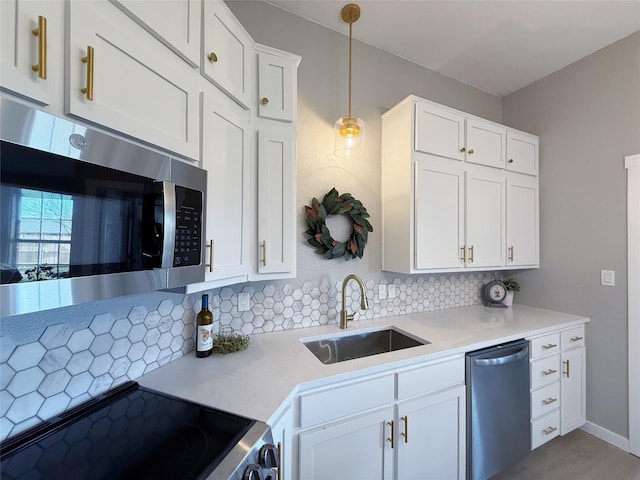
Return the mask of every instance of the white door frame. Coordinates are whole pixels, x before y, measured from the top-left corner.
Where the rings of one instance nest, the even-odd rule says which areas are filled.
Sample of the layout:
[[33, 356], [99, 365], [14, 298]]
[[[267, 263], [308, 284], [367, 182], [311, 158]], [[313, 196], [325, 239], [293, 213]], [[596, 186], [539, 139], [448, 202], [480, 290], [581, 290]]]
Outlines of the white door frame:
[[640, 252], [638, 248], [640, 244], [640, 154], [625, 156], [625, 167], [627, 171], [627, 180], [628, 250], [628, 366], [629, 378], [628, 382], [629, 390], [629, 447], [632, 454], [640, 457], [640, 347], [640, 295]]

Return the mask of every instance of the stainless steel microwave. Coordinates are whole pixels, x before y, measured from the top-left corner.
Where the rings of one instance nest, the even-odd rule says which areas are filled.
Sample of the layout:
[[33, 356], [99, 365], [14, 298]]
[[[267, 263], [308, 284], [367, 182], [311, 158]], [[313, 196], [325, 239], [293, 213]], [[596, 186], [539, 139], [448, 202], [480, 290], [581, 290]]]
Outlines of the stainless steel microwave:
[[131, 294], [177, 287], [204, 280], [203, 243], [206, 171], [165, 155], [3, 97], [0, 102], [0, 313], [3, 317]]

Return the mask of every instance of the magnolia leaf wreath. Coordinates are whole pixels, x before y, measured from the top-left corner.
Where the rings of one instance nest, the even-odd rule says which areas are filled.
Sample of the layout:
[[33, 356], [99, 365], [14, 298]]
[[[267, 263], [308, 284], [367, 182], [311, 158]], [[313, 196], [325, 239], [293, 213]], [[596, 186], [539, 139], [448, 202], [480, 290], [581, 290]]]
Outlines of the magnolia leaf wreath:
[[[362, 258], [364, 249], [367, 242], [368, 232], [372, 232], [373, 228], [367, 219], [370, 215], [360, 201], [352, 197], [350, 193], [339, 195], [335, 188], [331, 188], [320, 203], [316, 198], [312, 199], [311, 207], [305, 206], [306, 221], [307, 229], [305, 233], [311, 236], [307, 241], [314, 247], [318, 253], [329, 259], [343, 257], [347, 260], [358, 257]], [[348, 216], [352, 224], [353, 228], [348, 240], [344, 242], [340, 242], [332, 238], [331, 234], [326, 224], [326, 216], [331, 215], [342, 215]]]

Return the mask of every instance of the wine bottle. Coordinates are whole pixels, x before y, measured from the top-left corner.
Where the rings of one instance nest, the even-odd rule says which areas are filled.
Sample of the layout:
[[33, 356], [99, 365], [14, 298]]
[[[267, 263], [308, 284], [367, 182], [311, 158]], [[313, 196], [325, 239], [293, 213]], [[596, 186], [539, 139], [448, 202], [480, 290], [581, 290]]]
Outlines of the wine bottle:
[[206, 357], [212, 354], [213, 346], [213, 315], [208, 306], [208, 295], [204, 294], [202, 297], [202, 308], [196, 318], [196, 357]]

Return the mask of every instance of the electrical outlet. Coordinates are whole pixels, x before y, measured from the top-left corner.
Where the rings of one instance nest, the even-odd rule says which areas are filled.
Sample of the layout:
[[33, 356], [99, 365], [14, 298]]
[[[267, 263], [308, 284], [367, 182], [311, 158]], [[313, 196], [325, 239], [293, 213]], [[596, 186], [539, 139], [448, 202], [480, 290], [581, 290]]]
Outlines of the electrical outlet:
[[238, 312], [242, 312], [250, 310], [250, 293], [248, 292], [241, 292], [239, 293], [238, 294]]
[[615, 286], [615, 271], [611, 270], [601, 270], [601, 285], [604, 286]]
[[394, 284], [390, 284], [388, 287], [388, 298], [391, 299], [395, 298], [396, 296], [396, 285]]
[[378, 291], [378, 296], [380, 300], [388, 298], [387, 297], [387, 286], [384, 284], [379, 284]]

